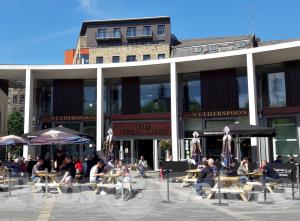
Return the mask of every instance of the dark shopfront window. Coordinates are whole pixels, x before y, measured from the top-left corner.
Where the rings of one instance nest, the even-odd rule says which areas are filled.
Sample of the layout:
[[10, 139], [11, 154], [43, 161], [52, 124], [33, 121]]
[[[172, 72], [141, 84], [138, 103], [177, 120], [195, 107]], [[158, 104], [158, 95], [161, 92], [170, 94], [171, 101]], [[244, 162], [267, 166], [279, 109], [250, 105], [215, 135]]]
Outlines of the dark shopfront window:
[[53, 81], [51, 80], [43, 80], [39, 82], [40, 84], [40, 105], [40, 112], [42, 116], [47, 116], [52, 115], [52, 106], [53, 92], [52, 94], [53, 88]]
[[201, 111], [201, 90], [200, 77], [200, 73], [192, 73], [190, 74], [184, 74], [182, 78], [183, 80], [183, 84], [184, 104], [184, 110], [187, 112]]
[[112, 79], [111, 82], [110, 101], [111, 99], [111, 114], [121, 114], [122, 112], [122, 90], [121, 79]]
[[169, 77], [167, 76], [157, 76], [153, 77], [141, 77], [140, 80], [140, 97], [141, 113], [167, 112], [170, 112], [170, 88]]
[[96, 88], [96, 80], [85, 80], [84, 83], [84, 115], [96, 115], [96, 102], [97, 104], [96, 97], [96, 93], [97, 95]]

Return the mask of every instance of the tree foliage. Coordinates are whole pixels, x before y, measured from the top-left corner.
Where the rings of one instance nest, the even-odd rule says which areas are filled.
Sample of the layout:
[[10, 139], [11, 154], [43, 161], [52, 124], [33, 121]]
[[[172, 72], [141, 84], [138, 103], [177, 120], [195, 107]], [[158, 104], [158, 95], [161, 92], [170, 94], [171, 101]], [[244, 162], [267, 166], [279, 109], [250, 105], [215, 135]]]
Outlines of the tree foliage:
[[24, 132], [24, 118], [21, 113], [17, 111], [14, 111], [9, 114], [8, 119], [7, 126], [8, 124], [8, 134], [10, 135], [14, 135], [19, 136], [23, 134]]

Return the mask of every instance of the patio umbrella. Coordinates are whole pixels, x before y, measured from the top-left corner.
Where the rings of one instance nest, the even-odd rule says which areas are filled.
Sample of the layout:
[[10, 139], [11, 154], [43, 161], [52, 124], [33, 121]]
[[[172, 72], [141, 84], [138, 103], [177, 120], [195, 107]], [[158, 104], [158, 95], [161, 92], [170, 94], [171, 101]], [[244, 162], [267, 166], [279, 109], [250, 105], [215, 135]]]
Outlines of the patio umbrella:
[[223, 130], [224, 135], [223, 138], [223, 143], [221, 155], [221, 163], [224, 168], [230, 168], [231, 160], [231, 144], [232, 138], [230, 134], [230, 129], [226, 126]]
[[6, 136], [0, 137], [0, 146], [7, 146], [11, 145], [14, 146], [20, 144], [28, 144], [28, 140], [24, 138], [17, 136], [13, 135], [10, 135]]
[[29, 133], [22, 135], [24, 137], [28, 139], [30, 145], [51, 145], [51, 158], [53, 157], [52, 154], [52, 149], [53, 145], [74, 144], [79, 144], [90, 143], [93, 138], [93, 137], [68, 128], [64, 127], [60, 125], [60, 126], [39, 131]]
[[[255, 125], [245, 124], [237, 122], [234, 123], [226, 126], [229, 128], [231, 136], [235, 137], [239, 136], [240, 137], [274, 137], [275, 135], [275, 128], [257, 126]], [[199, 135], [200, 137], [213, 136], [222, 136], [224, 133], [224, 127], [222, 126], [223, 127], [218, 127], [206, 129], [199, 131]]]

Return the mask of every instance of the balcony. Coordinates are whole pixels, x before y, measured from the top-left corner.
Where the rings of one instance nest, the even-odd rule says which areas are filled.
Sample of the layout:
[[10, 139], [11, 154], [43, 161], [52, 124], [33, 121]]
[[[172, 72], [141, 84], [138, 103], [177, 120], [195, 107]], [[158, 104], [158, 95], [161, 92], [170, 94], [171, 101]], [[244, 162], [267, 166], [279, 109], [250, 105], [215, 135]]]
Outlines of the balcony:
[[122, 34], [119, 32], [115, 33], [117, 32], [96, 32], [96, 40], [99, 41], [121, 41], [122, 39]]
[[127, 40], [144, 39], [151, 39], [153, 38], [153, 34], [152, 30], [135, 30], [133, 31], [127, 31], [126, 36]]

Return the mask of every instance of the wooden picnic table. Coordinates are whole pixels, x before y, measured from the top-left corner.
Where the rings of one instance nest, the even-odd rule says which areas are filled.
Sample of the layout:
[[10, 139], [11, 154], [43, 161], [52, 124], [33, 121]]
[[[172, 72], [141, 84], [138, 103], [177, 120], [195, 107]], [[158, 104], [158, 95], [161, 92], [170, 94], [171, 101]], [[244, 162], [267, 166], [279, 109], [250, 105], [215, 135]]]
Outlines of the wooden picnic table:
[[218, 178], [215, 179], [216, 183], [214, 187], [211, 190], [211, 191], [208, 196], [207, 199], [211, 199], [215, 194], [219, 192], [219, 183], [220, 185], [220, 193], [224, 193], [239, 194], [244, 201], [248, 201], [248, 199], [246, 196], [247, 193], [248, 195], [248, 189], [244, 189], [240, 183], [240, 177], [238, 176], [231, 177], [225, 176], [221, 176], [220, 179], [220, 183], [218, 182]]
[[96, 185], [95, 194], [97, 193], [97, 192], [101, 187], [111, 189], [115, 189], [116, 187], [117, 179], [122, 175], [120, 174], [114, 174], [111, 172], [110, 172], [106, 174], [102, 176], [101, 176], [102, 178], [101, 182]]
[[40, 183], [42, 182], [36, 183], [35, 183], [33, 187], [33, 191], [37, 190], [36, 189], [36, 187], [45, 187], [46, 189], [46, 196], [48, 193], [48, 188], [54, 188], [59, 192], [57, 193], [62, 194], [61, 186], [56, 180], [56, 178], [61, 174], [57, 172], [38, 172], [35, 174], [39, 177], [44, 177], [45, 179], [45, 183]]
[[197, 178], [199, 174], [202, 171], [199, 169], [192, 169], [184, 171], [187, 173], [186, 176], [182, 177], [182, 182], [181, 187], [183, 187], [187, 186], [187, 184], [195, 183], [197, 180]]

